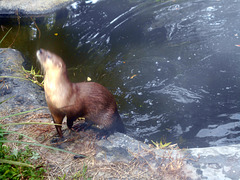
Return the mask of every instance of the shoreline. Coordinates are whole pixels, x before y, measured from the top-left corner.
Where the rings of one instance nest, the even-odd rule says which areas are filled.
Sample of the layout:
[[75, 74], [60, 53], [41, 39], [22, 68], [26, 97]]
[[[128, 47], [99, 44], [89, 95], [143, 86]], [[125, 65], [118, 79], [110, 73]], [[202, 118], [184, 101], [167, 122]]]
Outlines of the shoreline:
[[[117, 133], [113, 134], [106, 140], [95, 141], [94, 139], [87, 139], [85, 131], [73, 134], [69, 133], [71, 137], [75, 137], [74, 142], [69, 142], [63, 143], [63, 148], [73, 149], [79, 151], [80, 154], [85, 152], [80, 149], [84, 147], [88, 148], [89, 144], [93, 144], [93, 149], [94, 153], [91, 157], [100, 163], [100, 164], [104, 162], [104, 166], [110, 167], [112, 163], [116, 165], [120, 163], [125, 163], [125, 165], [129, 166], [133, 159], [140, 161], [146, 161], [150, 170], [146, 175], [146, 177], [155, 176], [159, 175], [159, 168], [162, 169], [164, 164], [167, 165], [169, 161], [173, 161], [177, 168], [180, 161], [181, 167], [177, 172], [183, 175], [189, 179], [214, 179], [218, 176], [218, 179], [238, 179], [240, 176], [240, 152], [240, 144], [215, 147], [184, 149], [159, 149], [151, 147], [125, 134]], [[14, 49], [7, 49], [0, 48], [0, 80], [0, 87], [3, 86], [0, 90], [0, 102], [10, 97], [14, 97], [3, 103], [2, 102], [0, 112], [1, 116], [5, 116], [5, 114], [16, 113], [35, 108], [46, 106], [46, 103], [43, 90], [35, 84], [29, 81], [25, 81], [15, 78], [2, 78], [1, 76], [5, 76], [24, 77], [21, 71], [21, 67], [24, 60], [21, 53]], [[50, 115], [48, 109], [44, 109], [41, 113], [37, 112], [32, 113], [29, 118], [7, 118], [0, 121], [4, 123], [24, 121], [43, 122], [51, 122]], [[50, 135], [46, 132], [38, 135], [38, 131], [34, 131], [34, 135], [37, 139], [43, 136]], [[37, 114], [46, 115], [49, 118], [42, 118], [38, 119]], [[141, 170], [136, 167], [133, 172], [142, 173], [143, 169]], [[49, 131], [50, 134], [54, 134], [55, 130], [53, 126]], [[13, 127], [15, 131], [21, 131], [21, 127]], [[56, 160], [63, 163], [65, 158], [60, 158]], [[39, 150], [43, 157], [46, 150]], [[108, 173], [104, 173], [104, 177], [108, 179], [109, 175]], [[54, 158], [54, 154], [47, 152], [50, 157]], [[27, 133], [26, 129], [23, 128], [23, 133]], [[87, 134], [91, 133], [94, 137], [94, 133], [89, 131]], [[166, 154], [170, 154], [170, 157], [166, 157]], [[167, 169], [163, 173], [169, 173]], [[40, 129], [39, 125], [34, 128]], [[71, 158], [69, 158], [69, 163], [71, 163]], [[66, 129], [64, 134], [69, 131]], [[45, 131], [46, 127], [42, 127]], [[121, 172], [124, 173], [131, 173], [129, 172]], [[166, 179], [170, 177], [167, 175]], [[66, 124], [63, 125], [66, 128]], [[47, 141], [49, 143], [49, 137]], [[46, 162], [50, 164], [52, 162]]]

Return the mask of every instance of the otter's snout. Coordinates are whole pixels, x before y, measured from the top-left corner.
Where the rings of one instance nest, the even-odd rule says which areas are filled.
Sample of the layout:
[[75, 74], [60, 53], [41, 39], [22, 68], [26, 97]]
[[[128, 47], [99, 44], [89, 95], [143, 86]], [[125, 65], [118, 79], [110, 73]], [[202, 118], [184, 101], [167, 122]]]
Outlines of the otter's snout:
[[44, 54], [45, 50], [41, 49], [39, 49], [36, 54], [39, 60], [40, 59], [40, 55], [41, 56]]
[[46, 60], [46, 50], [42, 49], [38, 49], [40, 50], [37, 50], [36, 54], [37, 58], [37, 60], [40, 64], [43, 69], [46, 70], [44, 65]]
[[42, 54], [43, 53], [43, 49], [39, 49], [37, 52], [37, 53]]
[[45, 61], [46, 57], [46, 50], [42, 49], [39, 49], [36, 53], [37, 58], [40, 63], [42, 62], [40, 61]]

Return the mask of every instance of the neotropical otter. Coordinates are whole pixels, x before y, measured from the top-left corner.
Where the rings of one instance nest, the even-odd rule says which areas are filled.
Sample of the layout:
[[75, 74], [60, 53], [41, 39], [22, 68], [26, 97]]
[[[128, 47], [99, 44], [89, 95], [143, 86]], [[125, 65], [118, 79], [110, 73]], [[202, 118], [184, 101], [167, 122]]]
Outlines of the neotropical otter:
[[[98, 132], [97, 138], [107, 137], [116, 130], [120, 132], [124, 132], [124, 126], [118, 112], [116, 103], [112, 94], [103, 86], [97, 83], [91, 82], [71, 83], [67, 75], [66, 65], [60, 57], [44, 49], [37, 50], [37, 57], [44, 71], [44, 84], [45, 96], [48, 106], [53, 118], [54, 123], [61, 124], [65, 116], [67, 116], [67, 125], [69, 129], [72, 129], [73, 123], [78, 117], [84, 117], [86, 122], [90, 124], [94, 124], [98, 125], [102, 128], [99, 134]], [[56, 129], [58, 133], [61, 138], [63, 137], [61, 126], [55, 125]]]

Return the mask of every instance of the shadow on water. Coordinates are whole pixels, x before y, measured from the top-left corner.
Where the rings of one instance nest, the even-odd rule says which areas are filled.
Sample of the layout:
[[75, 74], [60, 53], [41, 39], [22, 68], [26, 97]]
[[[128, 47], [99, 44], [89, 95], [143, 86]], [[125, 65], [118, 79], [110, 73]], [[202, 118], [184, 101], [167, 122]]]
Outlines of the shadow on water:
[[[69, 75], [73, 81], [85, 81], [87, 77], [108, 87], [116, 97], [121, 115], [128, 131], [128, 134], [142, 141], [159, 141], [164, 138], [169, 142], [177, 143], [182, 147], [199, 147], [232, 144], [240, 142], [240, 62], [239, 54], [240, 50], [236, 45], [240, 44], [239, 33], [240, 22], [239, 17], [240, 2], [212, 1], [206, 0], [180, 1], [161, 3], [154, 1], [127, 0], [97, 1], [77, 2], [47, 17], [36, 18], [36, 22], [41, 31], [40, 38], [36, 27], [30, 18], [22, 18], [20, 33], [13, 47], [23, 52], [30, 64], [36, 65], [35, 51], [41, 47], [51, 50], [62, 56], [69, 68]], [[9, 45], [12, 40], [17, 29], [16, 19], [0, 19], [2, 24], [7, 28], [14, 26], [15, 27], [5, 42], [4, 46]]]

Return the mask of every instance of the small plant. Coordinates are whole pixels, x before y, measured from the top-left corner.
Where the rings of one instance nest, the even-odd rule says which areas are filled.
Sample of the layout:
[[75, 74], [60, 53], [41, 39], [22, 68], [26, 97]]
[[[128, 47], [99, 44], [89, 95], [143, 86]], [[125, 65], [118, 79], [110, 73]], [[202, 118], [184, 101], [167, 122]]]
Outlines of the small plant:
[[[14, 149], [6, 145], [2, 142], [0, 142], [0, 179], [43, 179], [44, 177], [43, 175], [46, 171], [43, 167], [35, 168], [37, 166], [33, 166], [30, 162], [31, 161], [36, 160], [40, 158], [39, 154], [33, 151], [27, 146], [23, 149], [14, 148]], [[0, 140], [6, 140], [5, 136], [4, 135], [4, 131], [0, 126]]]
[[[86, 180], [90, 180], [93, 178], [89, 177], [85, 177], [88, 175], [86, 175], [87, 171], [87, 167], [88, 166], [84, 165], [82, 170], [75, 173], [71, 178], [71, 179], [76, 180], [81, 179]], [[64, 174], [63, 177], [58, 177], [58, 180], [63, 180], [67, 179], [66, 174]]]
[[86, 180], [90, 180], [93, 178], [87, 177], [86, 176], [87, 171], [87, 167], [88, 166], [84, 165], [82, 171], [78, 171], [77, 173], [73, 175], [72, 179], [74, 180], [81, 179], [79, 178]]
[[40, 86], [43, 87], [44, 85], [43, 75], [41, 75], [40, 71], [36, 72], [35, 68], [32, 67], [34, 66], [32, 66], [30, 71], [25, 69], [26, 68], [22, 67], [24, 74], [26, 78], [27, 79]]
[[58, 177], [59, 180], [65, 180], [66, 176], [66, 174], [64, 174], [63, 177]]
[[151, 141], [155, 146], [157, 149], [165, 149], [169, 147], [171, 143], [172, 142], [165, 143], [167, 142], [163, 142], [162, 139], [159, 143], [157, 142]]

